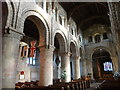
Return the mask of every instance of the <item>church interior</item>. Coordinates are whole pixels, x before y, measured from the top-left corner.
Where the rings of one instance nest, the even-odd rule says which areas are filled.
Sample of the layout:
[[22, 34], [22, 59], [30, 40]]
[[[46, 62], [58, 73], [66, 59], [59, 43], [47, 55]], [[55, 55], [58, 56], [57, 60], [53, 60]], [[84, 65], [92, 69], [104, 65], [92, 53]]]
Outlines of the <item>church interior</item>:
[[[1, 74], [0, 75], [0, 82], [2, 86], [3, 90], [7, 88], [15, 88], [15, 90], [27, 89], [52, 90], [108, 90], [112, 89], [119, 90], [120, 88], [120, 42], [120, 2], [111, 2], [108, 0], [108, 2], [74, 2], [74, 0], [70, 0], [69, 2], [60, 2], [56, 0], [48, 0], [50, 1], [45, 0], [41, 1], [37, 0], [32, 0], [28, 1], [24, 0], [19, 0], [16, 2], [13, 0], [6, 0], [0, 3], [2, 18], [2, 24], [1, 29], [2, 33], [2, 59], [0, 67]], [[95, 87], [91, 89], [91, 85], [98, 83], [100, 84]]]

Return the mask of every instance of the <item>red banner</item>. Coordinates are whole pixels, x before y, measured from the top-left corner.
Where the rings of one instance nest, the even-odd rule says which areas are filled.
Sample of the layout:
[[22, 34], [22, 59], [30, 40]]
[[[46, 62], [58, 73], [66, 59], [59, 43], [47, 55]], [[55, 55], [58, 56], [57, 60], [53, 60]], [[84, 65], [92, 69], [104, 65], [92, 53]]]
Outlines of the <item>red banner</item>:
[[36, 41], [33, 41], [29, 44], [31, 44], [30, 51], [30, 56], [28, 57], [34, 57], [35, 55], [35, 51], [36, 49], [35, 44], [36, 46]]

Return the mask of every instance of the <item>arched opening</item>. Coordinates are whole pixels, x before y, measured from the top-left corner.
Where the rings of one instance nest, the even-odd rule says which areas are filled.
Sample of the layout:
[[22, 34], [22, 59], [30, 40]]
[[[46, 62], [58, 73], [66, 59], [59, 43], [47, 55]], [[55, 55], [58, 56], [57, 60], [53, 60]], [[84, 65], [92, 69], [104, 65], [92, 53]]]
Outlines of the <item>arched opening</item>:
[[107, 33], [103, 33], [103, 39], [108, 39]]
[[55, 19], [57, 22], [57, 16], [58, 12], [57, 8], [55, 8]]
[[113, 65], [112, 62], [109, 52], [104, 49], [100, 48], [102, 49], [99, 49], [95, 50], [92, 56], [93, 64], [93, 77], [96, 79], [105, 79], [112, 78]]
[[95, 38], [95, 43], [97, 43], [101, 41], [100, 36], [101, 35], [96, 35]]
[[89, 36], [88, 39], [89, 44], [91, 42], [93, 42], [92, 37], [93, 36]]
[[76, 51], [75, 45], [72, 41], [70, 44], [70, 54], [71, 52], [70, 61], [71, 73], [71, 80], [75, 79], [75, 63]]
[[62, 18], [63, 17], [59, 16], [59, 22], [62, 26]]
[[[44, 46], [46, 42], [45, 43], [45, 39], [46, 33], [45, 35], [46, 30], [45, 32], [45, 27], [42, 21], [37, 17], [32, 15], [33, 16], [28, 16], [25, 20], [24, 24], [23, 33], [26, 35], [24, 36], [23, 37], [20, 42], [19, 51], [20, 52], [18, 61], [17, 76], [16, 82], [34, 81], [39, 80], [40, 78], [40, 46]], [[20, 72], [24, 72], [24, 74], [22, 73]]]
[[54, 39], [54, 43], [55, 49], [53, 55], [53, 64], [54, 62], [53, 67], [53, 73], [54, 77], [53, 75], [54, 79], [54, 80], [58, 79], [56, 80], [61, 79], [62, 69], [63, 71], [63, 66], [62, 66], [64, 62], [64, 60], [62, 63], [62, 56], [65, 52], [66, 48], [65, 44], [66, 45], [64, 37], [61, 33], [57, 32], [59, 33], [56, 33]]
[[54, 67], [53, 65], [54, 72], [53, 70], [54, 74], [53, 72], [54, 79], [56, 79], [60, 78], [60, 62], [61, 62], [59, 53], [60, 45], [57, 37], [55, 36], [54, 40], [54, 44], [55, 48], [53, 55], [53, 59], [54, 65], [53, 63]]

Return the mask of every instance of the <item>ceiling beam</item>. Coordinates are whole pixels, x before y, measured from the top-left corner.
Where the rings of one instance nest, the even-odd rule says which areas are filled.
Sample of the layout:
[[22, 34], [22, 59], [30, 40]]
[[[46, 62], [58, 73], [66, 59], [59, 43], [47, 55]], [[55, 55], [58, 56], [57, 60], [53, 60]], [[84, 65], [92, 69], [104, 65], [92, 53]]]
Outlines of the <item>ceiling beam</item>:
[[[92, 16], [85, 19], [79, 23], [78, 28], [79, 28], [85, 23], [89, 21], [94, 19], [101, 18], [108, 22], [109, 24], [109, 22], [106, 17], [108, 16], [106, 15], [99, 15], [95, 16]], [[103, 22], [104, 22], [104, 21], [103, 20]]]
[[[71, 9], [68, 11], [68, 20], [74, 13], [74, 12], [81, 8], [92, 4], [95, 3], [95, 2], [88, 2], [90, 3], [86, 3], [81, 5], [80, 4], [75, 6]], [[104, 3], [100, 2], [96, 2], [97, 4], [101, 5], [105, 8], [107, 9], [107, 7]]]
[[88, 5], [93, 4], [93, 2], [89, 2], [91, 3], [87, 3], [80, 5], [73, 6], [75, 7], [73, 8], [68, 11], [68, 19], [72, 16], [74, 12], [80, 8], [84, 7]]

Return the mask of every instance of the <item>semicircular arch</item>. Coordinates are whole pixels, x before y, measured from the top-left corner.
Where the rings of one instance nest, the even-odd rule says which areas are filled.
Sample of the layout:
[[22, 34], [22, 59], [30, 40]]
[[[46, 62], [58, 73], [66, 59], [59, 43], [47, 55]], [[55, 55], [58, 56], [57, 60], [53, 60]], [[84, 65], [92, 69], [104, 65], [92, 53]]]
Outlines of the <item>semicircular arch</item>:
[[[45, 43], [40, 43], [39, 47], [40, 46], [49, 45], [50, 44], [49, 40], [50, 42], [49, 38], [50, 40], [49, 36], [50, 38], [50, 30], [48, 29], [50, 29], [48, 25], [48, 24], [44, 18], [44, 17], [41, 16], [38, 12], [31, 10], [27, 11], [23, 11], [23, 12], [20, 18], [19, 18], [17, 27], [19, 32], [23, 33], [24, 23], [26, 19], [30, 17], [31, 20], [35, 23], [38, 28], [40, 35], [40, 42], [44, 42]], [[42, 30], [40, 29], [44, 29], [44, 31]], [[40, 27], [41, 26], [43, 27]], [[42, 40], [44, 41], [41, 41]]]
[[53, 38], [54, 36], [53, 40], [53, 44], [54, 46], [54, 37], [55, 38], [56, 36], [58, 40], [60, 45], [60, 52], [62, 53], [63, 52], [67, 52], [68, 51], [67, 48], [67, 39], [64, 33], [60, 30], [56, 30], [54, 34], [53, 33]]
[[101, 47], [97, 47], [93, 49], [90, 55], [91, 59], [92, 57], [92, 56], [96, 50], [101, 49], [103, 49], [107, 51], [110, 55], [111, 56], [112, 55], [110, 51], [107, 47], [99, 46]]
[[78, 47], [76, 46], [78, 46], [76, 41], [72, 39], [70, 42], [70, 48], [73, 55], [74, 56], [78, 56]]

